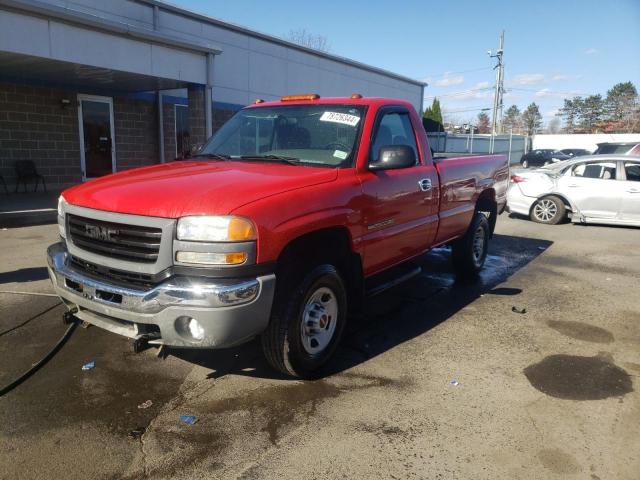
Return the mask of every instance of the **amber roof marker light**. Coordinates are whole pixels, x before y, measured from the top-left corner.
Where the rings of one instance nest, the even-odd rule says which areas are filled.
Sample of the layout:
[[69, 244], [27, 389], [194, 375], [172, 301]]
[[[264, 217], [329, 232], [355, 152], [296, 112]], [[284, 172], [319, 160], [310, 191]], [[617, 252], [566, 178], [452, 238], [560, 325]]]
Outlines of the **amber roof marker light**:
[[264, 103], [264, 100], [260, 98], [259, 98], [255, 100], [254, 103], [255, 104], [259, 104]]
[[349, 97], [352, 99], [359, 99], [363, 98], [363, 95], [358, 93], [354, 93]]
[[320, 98], [321, 97], [317, 94], [297, 94], [293, 95], [289, 95], [281, 97], [281, 102], [292, 101], [316, 100]]

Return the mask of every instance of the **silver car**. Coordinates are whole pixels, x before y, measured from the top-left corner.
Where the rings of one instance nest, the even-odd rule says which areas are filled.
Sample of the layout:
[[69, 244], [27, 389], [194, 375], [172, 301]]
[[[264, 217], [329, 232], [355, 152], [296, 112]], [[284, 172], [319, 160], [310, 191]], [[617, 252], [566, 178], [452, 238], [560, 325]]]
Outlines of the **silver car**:
[[530, 171], [513, 170], [507, 198], [508, 211], [528, 216], [535, 222], [550, 224], [557, 224], [569, 216], [574, 223], [589, 223], [640, 226], [640, 158], [617, 155], [592, 155], [572, 159]]

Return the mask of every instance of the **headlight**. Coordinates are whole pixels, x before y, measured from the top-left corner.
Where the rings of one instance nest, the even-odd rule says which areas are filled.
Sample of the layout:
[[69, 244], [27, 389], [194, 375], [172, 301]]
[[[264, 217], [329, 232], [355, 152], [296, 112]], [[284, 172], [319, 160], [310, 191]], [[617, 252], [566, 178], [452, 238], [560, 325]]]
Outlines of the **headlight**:
[[65, 226], [65, 210], [66, 202], [62, 194], [58, 199], [58, 203], [57, 207], [58, 217], [57, 217], [59, 229], [59, 233], [62, 238], [66, 239]]
[[177, 227], [177, 236], [178, 240], [209, 242], [238, 242], [256, 240], [256, 229], [252, 221], [243, 217], [231, 216], [190, 216], [179, 219]]

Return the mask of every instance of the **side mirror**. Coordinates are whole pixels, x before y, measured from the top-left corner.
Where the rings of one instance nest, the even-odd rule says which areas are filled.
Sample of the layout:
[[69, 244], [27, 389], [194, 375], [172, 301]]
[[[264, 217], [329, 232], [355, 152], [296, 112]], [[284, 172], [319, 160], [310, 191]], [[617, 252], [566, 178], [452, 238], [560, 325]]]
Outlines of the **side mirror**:
[[373, 171], [379, 170], [396, 169], [400, 169], [410, 167], [416, 165], [416, 155], [414, 149], [406, 145], [388, 145], [380, 148], [378, 159], [370, 162], [368, 168]]

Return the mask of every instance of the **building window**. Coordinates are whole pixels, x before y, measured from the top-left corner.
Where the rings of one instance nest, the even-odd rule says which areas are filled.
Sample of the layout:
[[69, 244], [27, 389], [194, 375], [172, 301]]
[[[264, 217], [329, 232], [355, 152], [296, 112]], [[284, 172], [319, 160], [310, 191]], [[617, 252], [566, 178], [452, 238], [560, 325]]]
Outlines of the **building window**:
[[185, 155], [189, 152], [191, 145], [190, 146], [189, 125], [189, 120], [188, 118], [189, 114], [187, 105], [181, 105], [175, 104], [175, 125], [176, 147], [176, 158], [185, 158]]

